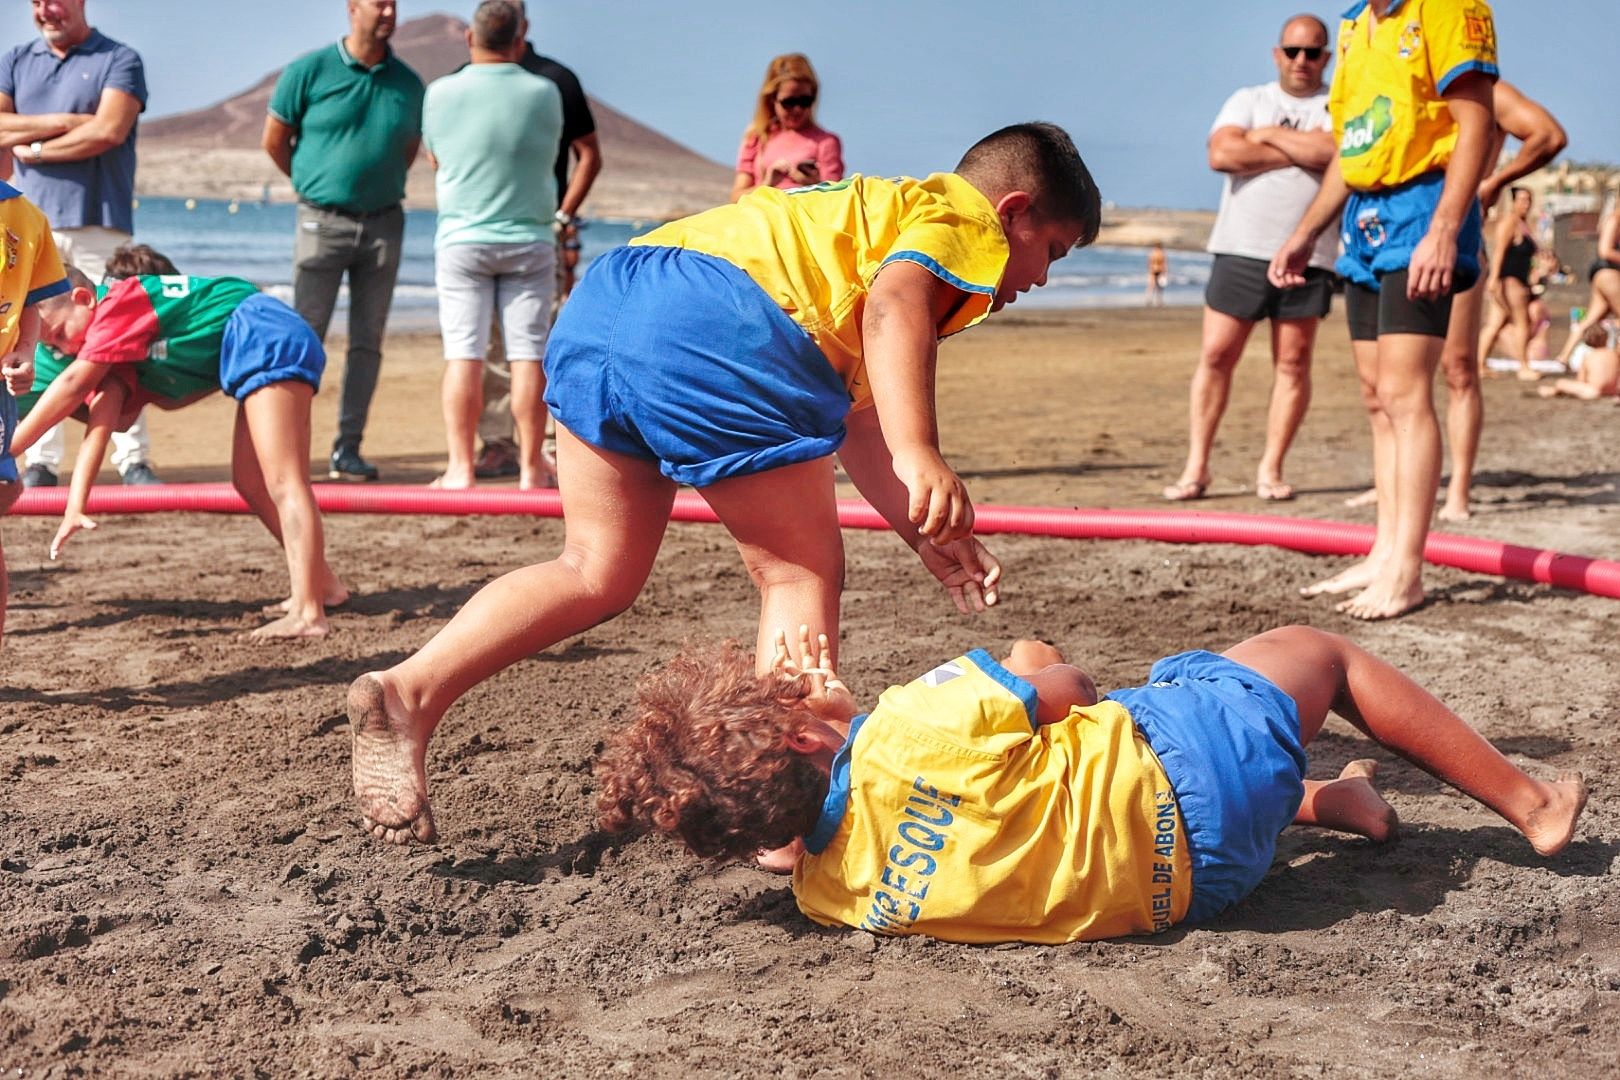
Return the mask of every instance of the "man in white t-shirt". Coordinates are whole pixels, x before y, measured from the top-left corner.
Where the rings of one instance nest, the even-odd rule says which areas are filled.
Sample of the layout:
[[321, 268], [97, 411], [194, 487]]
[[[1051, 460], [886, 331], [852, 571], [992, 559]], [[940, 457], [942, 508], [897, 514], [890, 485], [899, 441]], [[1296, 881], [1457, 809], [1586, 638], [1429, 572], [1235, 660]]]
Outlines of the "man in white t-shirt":
[[1200, 360], [1191, 384], [1189, 454], [1179, 479], [1162, 492], [1166, 500], [1179, 501], [1202, 498], [1210, 482], [1209, 458], [1215, 434], [1227, 404], [1232, 374], [1256, 322], [1271, 319], [1274, 372], [1265, 450], [1257, 471], [1256, 493], [1264, 500], [1291, 500], [1294, 490], [1282, 480], [1283, 459], [1309, 406], [1312, 351], [1318, 324], [1328, 311], [1333, 290], [1337, 235], [1326, 230], [1311, 258], [1305, 287], [1282, 291], [1268, 281], [1267, 266], [1319, 189], [1322, 173], [1336, 153], [1323, 78], [1331, 56], [1329, 31], [1314, 15], [1300, 15], [1288, 20], [1272, 53], [1278, 72], [1277, 81], [1240, 89], [1228, 99], [1214, 122], [1208, 144], [1210, 167], [1226, 175], [1218, 215], [1207, 248], [1215, 256], [1207, 289]]

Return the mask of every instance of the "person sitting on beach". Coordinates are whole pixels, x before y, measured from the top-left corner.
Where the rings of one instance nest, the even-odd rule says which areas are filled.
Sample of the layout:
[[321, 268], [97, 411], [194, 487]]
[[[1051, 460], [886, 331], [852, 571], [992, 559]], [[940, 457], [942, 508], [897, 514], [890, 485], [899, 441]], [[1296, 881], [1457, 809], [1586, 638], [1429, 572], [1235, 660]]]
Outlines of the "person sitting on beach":
[[1597, 256], [1589, 268], [1591, 294], [1584, 316], [1572, 327], [1558, 357], [1558, 362], [1568, 370], [1574, 352], [1591, 330], [1612, 315], [1620, 315], [1620, 190], [1613, 195], [1608, 213], [1603, 216], [1598, 235]]
[[1382, 745], [1499, 813], [1546, 856], [1569, 845], [1587, 794], [1580, 773], [1566, 772], [1551, 782], [1532, 779], [1414, 681], [1343, 637], [1295, 625], [1253, 636], [1220, 654], [1194, 650], [1157, 661], [1146, 685], [1099, 696], [1091, 678], [1046, 643], [1018, 641], [1004, 661], [976, 649], [884, 694], [864, 716], [834, 670], [823, 640], [817, 656], [802, 631], [796, 660], [778, 634], [774, 670], [761, 677], [736, 645], [690, 649], [640, 682], [634, 721], [609, 736], [597, 766], [599, 823], [607, 830], [650, 829], [676, 835], [699, 857], [737, 860], [799, 840], [803, 849], [792, 868], [799, 910], [818, 923], [890, 935], [921, 934], [958, 942], [1066, 942], [1154, 932], [1211, 919], [1252, 892], [1271, 868], [1278, 834], [1291, 823], [1335, 829], [1384, 842], [1399, 828], [1395, 811], [1375, 790], [1376, 761], [1354, 761], [1332, 781], [1305, 780], [1306, 750], [1332, 710]]
[[469, 689], [519, 660], [616, 616], [636, 599], [653, 566], [679, 483], [695, 487], [732, 535], [761, 597], [761, 643], [776, 626], [806, 623], [836, 641], [844, 565], [831, 456], [836, 452], [856, 487], [967, 613], [996, 602], [1001, 569], [972, 533], [973, 513], [965, 486], [940, 454], [934, 387], [938, 339], [967, 329], [1045, 280], [1051, 263], [1095, 239], [1101, 218], [1100, 193], [1068, 134], [1053, 124], [1029, 123], [1006, 127], [975, 143], [953, 171], [921, 179], [864, 177], [789, 191], [764, 187], [740, 201], [666, 225], [596, 259], [555, 324], [545, 361], [548, 403], [556, 419], [565, 534], [563, 551], [550, 562], [519, 569], [487, 585], [421, 650], [386, 671], [363, 675], [350, 688], [355, 793], [368, 831], [389, 842], [431, 841], [436, 835], [423, 769], [427, 743], [449, 706]]
[[769, 63], [757, 100], [755, 115], [742, 138], [731, 196], [732, 203], [759, 187], [789, 188], [843, 180], [844, 168], [840, 138], [816, 125], [814, 109], [820, 84], [808, 58], [798, 52], [774, 57]]
[[284, 549], [291, 580], [291, 598], [275, 609], [281, 616], [254, 632], [260, 638], [316, 637], [329, 632], [324, 608], [344, 602], [349, 594], [326, 563], [322, 522], [309, 481], [310, 404], [324, 371], [325, 351], [307, 323], [293, 310], [243, 279], [147, 275], [127, 278], [100, 292], [81, 274], [69, 270], [72, 290], [47, 302], [40, 314], [42, 339], [55, 350], [56, 364], [35, 374], [36, 395], [14, 438], [23, 446], [85, 405], [89, 427], [75, 467], [67, 514], [52, 548], [54, 557], [75, 530], [95, 527], [83, 511], [111, 431], [127, 424], [145, 403], [174, 410], [221, 389], [239, 401], [232, 453], [232, 484]]
[[[15, 443], [18, 415], [18, 397], [28, 391], [34, 378], [34, 356], [42, 325], [38, 305], [69, 290], [70, 285], [44, 213], [10, 185], [0, 182], [0, 231], [4, 232], [6, 257], [0, 264], [0, 516], [4, 515], [22, 494], [23, 486], [14, 455], [26, 447]], [[3, 635], [9, 585], [3, 548], [0, 548], [0, 641]]]
[[1590, 401], [1620, 394], [1620, 354], [1610, 344], [1609, 333], [1605, 326], [1598, 324], [1589, 329], [1582, 342], [1586, 347], [1580, 367], [1574, 378], [1561, 378], [1552, 384], [1539, 386], [1538, 392], [1544, 399], [1563, 395]]

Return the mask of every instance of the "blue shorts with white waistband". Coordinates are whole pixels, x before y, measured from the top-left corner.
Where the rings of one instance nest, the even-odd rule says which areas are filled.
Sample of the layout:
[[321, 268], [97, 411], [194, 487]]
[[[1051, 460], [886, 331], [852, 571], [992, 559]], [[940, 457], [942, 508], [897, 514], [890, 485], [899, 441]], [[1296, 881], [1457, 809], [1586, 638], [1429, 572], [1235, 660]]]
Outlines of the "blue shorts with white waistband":
[[1195, 922], [1210, 918], [1250, 893], [1270, 869], [1279, 833], [1293, 821], [1303, 797], [1306, 760], [1300, 739], [1297, 703], [1267, 678], [1225, 657], [1200, 650], [1163, 658], [1152, 667], [1149, 685], [1118, 691], [1106, 696], [1124, 706], [1165, 769], [1183, 819], [1191, 861], [1192, 895], [1186, 921]]
[[561, 425], [591, 446], [657, 462], [663, 475], [694, 487], [828, 456], [841, 446], [851, 399], [840, 378], [810, 337], [744, 271], [718, 257], [662, 246], [627, 246], [610, 251], [593, 262], [558, 317], [545, 351], [546, 402]]
[[[1352, 191], [1343, 211], [1341, 231], [1343, 250], [1334, 269], [1348, 281], [1378, 291], [1380, 277], [1407, 268], [1415, 251], [1428, 232], [1444, 185], [1444, 172], [1436, 171], [1424, 174], [1396, 188], [1367, 192]], [[1482, 214], [1478, 200], [1474, 198], [1457, 236], [1453, 294], [1464, 292], [1477, 281], [1480, 273], [1479, 255], [1482, 241]]]

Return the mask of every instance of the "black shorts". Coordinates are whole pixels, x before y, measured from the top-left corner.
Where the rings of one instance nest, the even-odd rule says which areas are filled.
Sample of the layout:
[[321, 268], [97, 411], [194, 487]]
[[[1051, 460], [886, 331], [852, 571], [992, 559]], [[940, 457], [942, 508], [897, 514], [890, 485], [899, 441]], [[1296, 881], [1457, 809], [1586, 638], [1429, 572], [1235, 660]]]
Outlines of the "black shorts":
[[1217, 254], [1214, 258], [1204, 300], [1212, 310], [1246, 322], [1254, 322], [1264, 319], [1307, 319], [1324, 317], [1330, 309], [1335, 275], [1330, 271], [1313, 267], [1306, 269], [1306, 284], [1294, 289], [1279, 289], [1268, 280], [1269, 263], [1263, 260], [1230, 254]]
[[1600, 258], [1593, 261], [1590, 265], [1588, 271], [1588, 276], [1590, 282], [1599, 272], [1606, 270], [1620, 270], [1620, 264]]
[[1379, 278], [1380, 288], [1376, 291], [1354, 282], [1346, 282], [1346, 312], [1352, 341], [1373, 341], [1383, 334], [1413, 334], [1443, 338], [1447, 336], [1453, 295], [1427, 300], [1414, 300], [1407, 297], [1408, 270], [1402, 269], [1384, 274]]

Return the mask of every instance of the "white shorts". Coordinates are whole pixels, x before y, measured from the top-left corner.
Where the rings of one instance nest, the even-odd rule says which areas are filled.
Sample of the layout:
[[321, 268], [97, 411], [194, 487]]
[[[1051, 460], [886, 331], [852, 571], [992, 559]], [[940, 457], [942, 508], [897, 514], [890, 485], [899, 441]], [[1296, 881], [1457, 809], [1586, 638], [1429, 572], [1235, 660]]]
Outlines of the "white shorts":
[[530, 243], [472, 243], [447, 245], [436, 249], [435, 277], [445, 358], [461, 360], [483, 360], [487, 355], [492, 317], [498, 310], [506, 355], [511, 362], [543, 360], [556, 290], [556, 247], [550, 240]]

